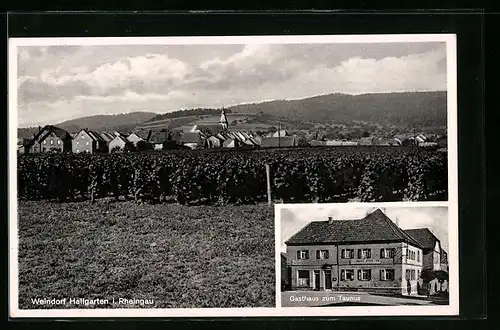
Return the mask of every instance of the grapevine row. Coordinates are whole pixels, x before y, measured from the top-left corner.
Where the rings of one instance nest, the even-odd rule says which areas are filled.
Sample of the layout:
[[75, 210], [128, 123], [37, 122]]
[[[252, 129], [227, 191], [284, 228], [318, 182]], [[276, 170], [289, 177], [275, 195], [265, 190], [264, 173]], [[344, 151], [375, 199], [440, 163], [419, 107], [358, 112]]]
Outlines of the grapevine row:
[[410, 201], [447, 200], [447, 160], [445, 154], [415, 149], [393, 148], [343, 148], [339, 149], [311, 149], [216, 153], [191, 152], [159, 153], [129, 153], [104, 155], [82, 154], [64, 154], [18, 155], [18, 198], [29, 200], [56, 199], [60, 201], [67, 201], [108, 197], [155, 203], [173, 200], [181, 204], [206, 204], [211, 203], [230, 204], [262, 202], [266, 200], [266, 175], [265, 164], [269, 164], [271, 169], [271, 187], [273, 199], [285, 202]]

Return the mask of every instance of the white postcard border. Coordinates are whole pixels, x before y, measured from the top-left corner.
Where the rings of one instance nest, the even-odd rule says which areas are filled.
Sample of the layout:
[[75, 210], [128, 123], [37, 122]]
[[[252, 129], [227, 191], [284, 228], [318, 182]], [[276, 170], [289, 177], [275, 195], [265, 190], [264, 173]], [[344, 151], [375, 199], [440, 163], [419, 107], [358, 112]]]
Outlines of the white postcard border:
[[[325, 317], [334, 316], [421, 316], [458, 315], [458, 193], [457, 120], [457, 83], [456, 34], [397, 34], [377, 35], [320, 35], [298, 36], [233, 36], [211, 37], [142, 37], [120, 38], [9, 38], [8, 58], [8, 102], [9, 106], [8, 119], [8, 138], [9, 230], [9, 313], [11, 318], [120, 317], [273, 317], [288, 316], [292, 317], [309, 316]], [[252, 44], [335, 43], [380, 43], [382, 42], [445, 42], [447, 46], [447, 84], [448, 158], [448, 202], [444, 202], [449, 211], [449, 258], [450, 282], [457, 284], [450, 287], [450, 306], [402, 306], [388, 307], [384, 306], [360, 307], [296, 308], [292, 307], [248, 308], [138, 309], [56, 309], [20, 310], [18, 303], [18, 268], [17, 183], [16, 179], [17, 165], [17, 141], [13, 137], [17, 136], [17, 46], [94, 45], [166, 45], [201, 44]], [[401, 207], [433, 206], [433, 202], [396, 202], [394, 203], [361, 203], [364, 207], [372, 204], [388, 206], [395, 204]], [[279, 216], [281, 206], [294, 207], [293, 204], [276, 204], [277, 210], [275, 217]], [[278, 280], [280, 273], [280, 259], [276, 258], [276, 273]], [[278, 297], [281, 290], [279, 281], [276, 281], [276, 292]], [[280, 231], [279, 224], [275, 229], [275, 234]], [[281, 301], [276, 299], [277, 306], [281, 306]], [[350, 208], [355, 203], [349, 203]]]

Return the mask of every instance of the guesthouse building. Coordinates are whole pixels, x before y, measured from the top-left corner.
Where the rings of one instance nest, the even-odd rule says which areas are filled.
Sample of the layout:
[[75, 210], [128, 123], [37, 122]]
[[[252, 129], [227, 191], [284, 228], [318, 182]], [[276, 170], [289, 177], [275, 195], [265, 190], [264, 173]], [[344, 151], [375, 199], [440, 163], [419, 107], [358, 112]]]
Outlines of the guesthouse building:
[[315, 221], [311, 222], [286, 241], [286, 256], [292, 290], [321, 290], [378, 292], [408, 295], [417, 295], [417, 284], [423, 265], [423, 257], [421, 244], [399, 227], [379, 209], [362, 218], [357, 220], [337, 220], [330, 218], [325, 221]]

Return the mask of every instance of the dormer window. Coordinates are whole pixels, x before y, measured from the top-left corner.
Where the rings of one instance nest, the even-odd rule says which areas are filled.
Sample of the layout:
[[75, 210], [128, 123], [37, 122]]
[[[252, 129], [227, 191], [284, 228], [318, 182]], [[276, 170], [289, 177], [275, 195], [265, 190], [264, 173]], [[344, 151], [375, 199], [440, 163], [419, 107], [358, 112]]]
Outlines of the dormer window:
[[316, 259], [329, 259], [329, 251], [327, 250], [317, 250], [316, 253]]
[[371, 249], [358, 249], [358, 259], [367, 259], [371, 258]]

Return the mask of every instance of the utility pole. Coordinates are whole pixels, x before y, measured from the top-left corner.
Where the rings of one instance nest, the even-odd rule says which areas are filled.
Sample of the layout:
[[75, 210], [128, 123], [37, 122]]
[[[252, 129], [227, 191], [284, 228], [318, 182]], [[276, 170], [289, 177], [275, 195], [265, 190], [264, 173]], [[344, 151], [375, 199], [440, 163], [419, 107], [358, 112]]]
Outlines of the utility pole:
[[281, 131], [281, 121], [279, 121], [278, 132], [278, 146], [280, 149], [281, 144], [280, 146]]

